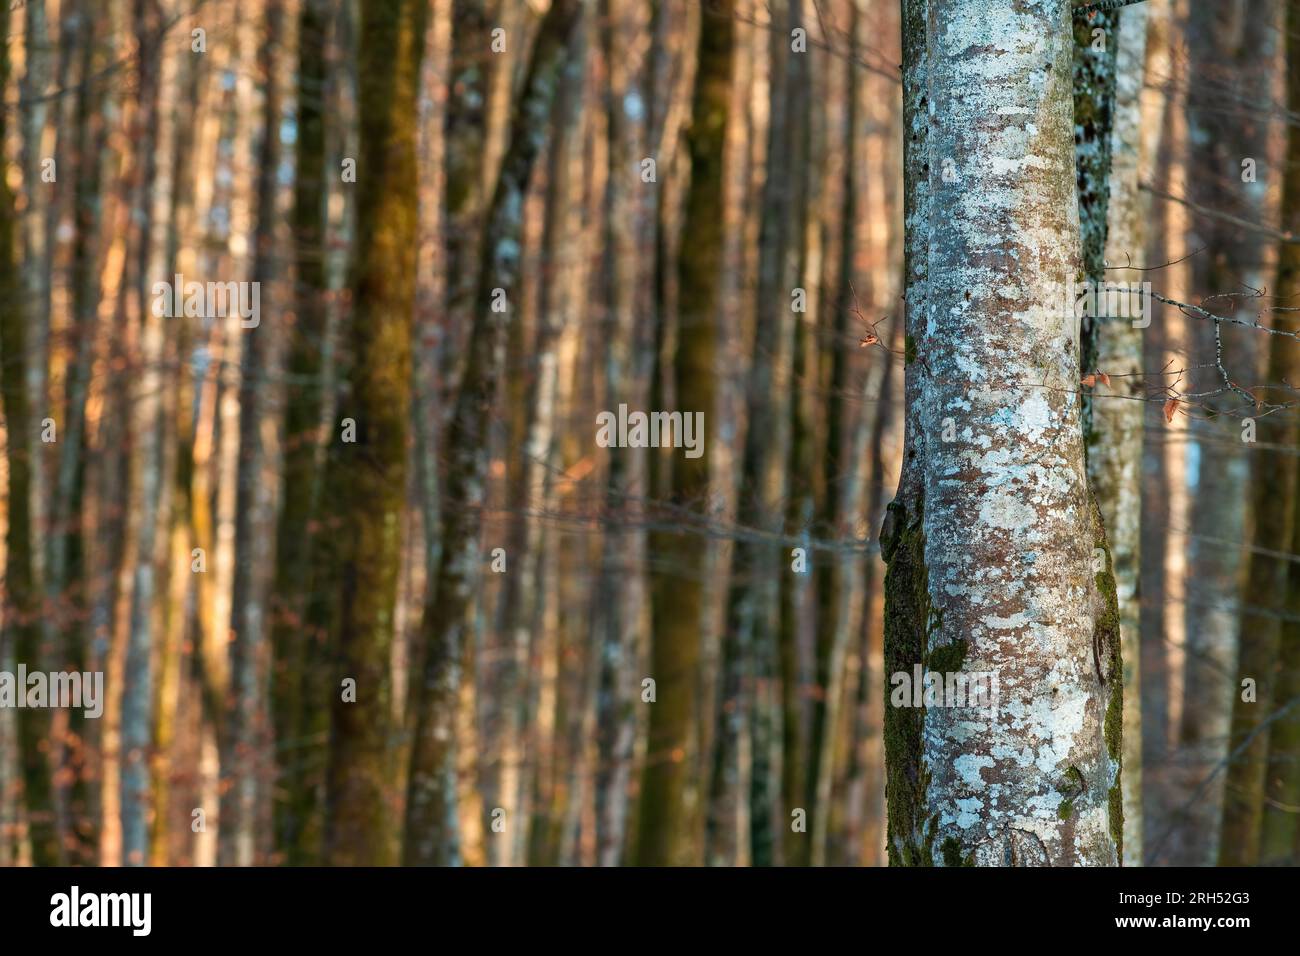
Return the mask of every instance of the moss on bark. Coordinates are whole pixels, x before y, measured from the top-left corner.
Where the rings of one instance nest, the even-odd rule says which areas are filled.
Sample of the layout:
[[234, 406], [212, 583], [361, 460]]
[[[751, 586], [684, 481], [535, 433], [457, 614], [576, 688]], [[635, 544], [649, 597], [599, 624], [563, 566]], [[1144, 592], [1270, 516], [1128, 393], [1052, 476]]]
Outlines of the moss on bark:
[[[915, 664], [925, 665], [931, 610], [924, 554], [923, 509], [918, 501], [911, 515], [901, 500], [888, 505], [889, 516], [881, 536], [882, 553], [886, 563], [884, 629], [884, 699], [890, 697], [889, 674], [911, 673]], [[887, 851], [890, 865], [933, 866], [933, 842], [938, 817], [928, 810], [926, 797], [929, 775], [924, 759], [923, 734], [925, 707], [884, 707], [884, 735], [886, 759]]]
[[1111, 553], [1105, 535], [1099, 508], [1090, 494], [1094, 525], [1095, 546], [1104, 553], [1104, 566], [1096, 571], [1094, 578], [1098, 602], [1094, 627], [1094, 646], [1108, 693], [1103, 728], [1107, 753], [1112, 763], [1112, 774], [1108, 795], [1108, 823], [1110, 834], [1115, 843], [1117, 860], [1122, 860], [1123, 826], [1122, 787], [1121, 783], [1123, 715], [1123, 672], [1120, 638], [1120, 614]]

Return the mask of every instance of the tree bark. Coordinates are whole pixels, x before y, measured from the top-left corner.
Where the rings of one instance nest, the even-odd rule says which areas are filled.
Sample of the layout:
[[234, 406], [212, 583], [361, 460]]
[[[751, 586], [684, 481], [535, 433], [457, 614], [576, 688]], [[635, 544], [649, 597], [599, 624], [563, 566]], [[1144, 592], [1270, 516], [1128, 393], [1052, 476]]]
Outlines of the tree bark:
[[319, 674], [307, 604], [320, 581], [314, 580], [312, 560], [322, 487], [322, 429], [327, 322], [326, 213], [327, 181], [325, 77], [329, 24], [326, 0], [303, 0], [298, 23], [297, 110], [293, 206], [290, 215], [294, 270], [293, 322], [286, 331], [286, 382], [281, 507], [277, 530], [275, 579], [271, 596], [272, 702], [278, 771], [274, 811], [275, 843], [289, 865], [315, 861], [318, 803], [305, 753], [310, 729], [322, 711], [307, 691], [311, 674]]
[[172, 118], [159, 107], [161, 89], [175, 82], [176, 57], [163, 47], [161, 14], [142, 0], [137, 0], [132, 16], [139, 50], [139, 90], [133, 125], [140, 146], [136, 159], [133, 206], [134, 242], [128, 246], [130, 284], [126, 302], [135, 306], [139, 327], [136, 375], [132, 397], [131, 515], [136, 524], [135, 554], [122, 693], [121, 742], [121, 774], [122, 864], [145, 865], [148, 851], [148, 823], [152, 801], [150, 748], [153, 742], [153, 638], [158, 620], [156, 612], [160, 514], [163, 501], [163, 392], [170, 382], [162, 367], [165, 342], [164, 319], [155, 313], [151, 292], [154, 277], [166, 274], [166, 238], [171, 208], [171, 157], [174, 146]]
[[[1138, 574], [1140, 557], [1141, 481], [1145, 386], [1143, 375], [1142, 331], [1123, 318], [1096, 324], [1095, 369], [1082, 368], [1086, 374], [1100, 368], [1110, 376], [1119, 395], [1093, 395], [1088, 471], [1109, 540], [1120, 614], [1120, 634], [1124, 684], [1123, 751], [1124, 866], [1142, 866], [1143, 840], [1140, 662], [1141, 642]], [[1145, 261], [1143, 239], [1146, 203], [1139, 192], [1140, 157], [1140, 93], [1144, 78], [1147, 8], [1138, 4], [1119, 11], [1118, 35], [1109, 41], [1118, 45], [1115, 68], [1116, 90], [1113, 113], [1105, 260], [1114, 271], [1107, 274], [1122, 281], [1141, 281], [1143, 273], [1122, 271], [1121, 263], [1139, 265]]]
[[[1279, 600], [1295, 583], [1294, 564], [1278, 558], [1279, 553], [1295, 551], [1299, 470], [1291, 449], [1300, 439], [1300, 431], [1288, 411], [1257, 420], [1259, 446], [1251, 449], [1251, 502], [1255, 520], [1243, 591], [1239, 645], [1227, 752], [1233, 756], [1226, 773], [1218, 864], [1233, 866], [1288, 863], [1295, 855], [1295, 821], [1279, 819], [1279, 814], [1293, 814], [1295, 808], [1281, 803], [1294, 788], [1295, 769], [1283, 761], [1295, 759], [1296, 724], [1294, 711], [1265, 730], [1265, 723], [1295, 695], [1295, 624], [1279, 620], [1294, 600]], [[1300, 324], [1291, 308], [1300, 294], [1300, 247], [1290, 243], [1279, 243], [1275, 301], [1285, 304], [1274, 313], [1273, 327], [1296, 335]], [[1300, 130], [1288, 126], [1280, 229], [1300, 229], [1300, 185], [1293, 173], [1300, 163]], [[1285, 10], [1287, 108], [1300, 109], [1300, 1], [1288, 0]], [[1266, 382], [1293, 383], [1300, 379], [1300, 345], [1288, 335], [1270, 335]], [[1290, 388], [1271, 388], [1255, 394], [1264, 401], [1291, 402]], [[1248, 699], [1242, 682], [1255, 681], [1254, 699]]]
[[[0, 390], [3, 394], [9, 483], [6, 540], [4, 631], [5, 645], [13, 648], [14, 662], [37, 671], [42, 662], [38, 587], [34, 564], [32, 499], [33, 461], [37, 446], [27, 374], [30, 361], [26, 301], [27, 297], [15, 251], [19, 221], [12, 192], [5, 177], [0, 175], [0, 356]], [[56, 865], [62, 858], [55, 828], [52, 773], [43, 743], [49, 738], [50, 716], [46, 709], [25, 708], [17, 711], [17, 734], [32, 859], [36, 865]], [[0, 54], [0, 90], [7, 87], [10, 68], [8, 43]], [[0, 111], [0, 144], [4, 141], [10, 110]], [[0, 24], [7, 39], [10, 16], [8, 5], [0, 16]]]
[[[690, 793], [691, 768], [699, 766], [695, 737], [700, 714], [697, 702], [702, 629], [705, 621], [706, 552], [694, 534], [657, 530], [650, 535], [649, 548], [657, 569], [651, 574], [652, 634], [651, 676], [656, 682], [656, 701], [652, 706], [639, 810], [637, 850], [640, 865], [681, 865], [700, 860], [698, 796]], [[682, 413], [704, 412], [706, 449], [710, 445], [716, 392], [715, 345], [723, 234], [724, 151], [734, 43], [733, 2], [722, 0], [703, 9], [698, 42], [698, 62], [687, 139], [691, 180], [686, 197], [677, 267], [677, 345], [674, 363], [677, 405]], [[686, 514], [704, 513], [709, 492], [708, 452], [690, 460], [678, 451], [671, 459], [671, 507]]]
[[[605, 409], [616, 409], [620, 402], [639, 409], [646, 395], [647, 334], [652, 320], [654, 263], [653, 216], [658, 187], [640, 180], [641, 160], [647, 156], [650, 66], [649, 9], [635, 0], [603, 0], [602, 51], [607, 77], [604, 106], [608, 127], [608, 161], [605, 236], [608, 267], [609, 344], [605, 364]], [[645, 493], [646, 455], [638, 449], [612, 450], [607, 474], [600, 596], [603, 603], [595, 640], [598, 679], [595, 723], [598, 753], [595, 784], [597, 863], [603, 866], [618, 865], [622, 859], [627, 827], [639, 684], [635, 681], [637, 637], [643, 631], [645, 535], [636, 525], [642, 511], [637, 499]]]
[[[880, 536], [887, 562], [886, 671], [989, 672], [999, 680], [992, 710], [891, 706], [887, 715], [890, 860], [907, 865], [1115, 865], [1121, 834], [1119, 776], [1122, 693], [1114, 587], [1104, 533], [1086, 484], [1078, 393], [1078, 329], [1063, 307], [1064, 288], [1081, 267], [1074, 173], [1070, 9], [1065, 0], [1048, 0], [992, 10], [976, 0], [931, 0], [924, 42], [918, 36], [924, 7], [909, 3], [904, 12], [906, 176], [928, 175], [926, 196], [907, 183], [909, 443], [899, 492]], [[930, 129], [923, 154], [917, 126], [928, 112]], [[925, 277], [915, 272], [922, 247], [928, 251]]]
[[[275, 373], [277, 323], [260, 323], [243, 332], [239, 432], [240, 449], [236, 511], [235, 571], [232, 588], [230, 663], [233, 696], [229, 702], [223, 771], [228, 786], [222, 800], [220, 864], [247, 866], [265, 859], [269, 844], [265, 825], [269, 818], [272, 767], [269, 700], [270, 646], [265, 622], [276, 538], [267, 531], [275, 524], [278, 433]], [[264, 33], [259, 44], [257, 68], [263, 90], [261, 134], [253, 159], [257, 174], [251, 281], [262, 287], [258, 302], [276, 309], [273, 260], [279, 212], [277, 200], [280, 157], [281, 85], [276, 41], [284, 31], [284, 9], [280, 0], [270, 0], [265, 10]]]
[[488, 450], [487, 427], [504, 360], [505, 313], [495, 311], [496, 290], [502, 290], [508, 308], [518, 308], [523, 200], [533, 165], [546, 137], [546, 124], [560, 81], [570, 35], [579, 10], [574, 0], [556, 0], [543, 19], [512, 120], [510, 142], [486, 222], [473, 307], [474, 320], [460, 391], [446, 435], [447, 477], [442, 491], [441, 550], [435, 582], [429, 593], [421, 635], [423, 660], [413, 701], [416, 725], [410, 760], [403, 860], [408, 865], [458, 864], [460, 856], [457, 820], [455, 722], [460, 683], [459, 669], [465, 624], [477, 568]]
[[[413, 0], [388, 0], [364, 5], [359, 40], [361, 150], [357, 165], [357, 256], [351, 271], [352, 310], [347, 338], [351, 353], [347, 396], [340, 404], [340, 414], [355, 421], [355, 442], [336, 441], [327, 476], [327, 507], [342, 519], [336, 550], [340, 586], [335, 680], [327, 691], [331, 696], [330, 757], [326, 780], [325, 859], [334, 865], [381, 865], [393, 861], [395, 844], [390, 819], [391, 722], [389, 661], [400, 559], [400, 518], [405, 502], [417, 230], [416, 103], [426, 4]], [[355, 701], [344, 694], [342, 681], [355, 680]]]

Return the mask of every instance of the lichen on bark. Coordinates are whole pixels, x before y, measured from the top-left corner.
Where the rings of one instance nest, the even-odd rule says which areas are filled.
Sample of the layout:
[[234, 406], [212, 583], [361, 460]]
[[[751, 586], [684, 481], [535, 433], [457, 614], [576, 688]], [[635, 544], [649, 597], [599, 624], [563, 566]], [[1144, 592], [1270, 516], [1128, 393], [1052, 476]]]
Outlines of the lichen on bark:
[[[1101, 526], [1086, 483], [1078, 393], [1078, 330], [1060, 311], [1060, 292], [1081, 270], [1073, 140], [1071, 10], [1064, 0], [1031, 0], [1006, 7], [967, 0], [933, 0], [904, 6], [904, 73], [907, 257], [908, 409], [903, 478], [880, 541], [889, 567], [886, 590], [886, 673], [953, 664], [998, 676], [998, 700], [990, 713], [958, 707], [886, 709], [888, 823], [891, 864], [1113, 865], [1117, 857], [1107, 818], [1117, 764], [1108, 754], [1103, 725], [1112, 689], [1101, 684], [1103, 653], [1116, 674], [1114, 598], [1098, 585], [1092, 556]], [[1061, 792], [1072, 767], [1084, 785]]]

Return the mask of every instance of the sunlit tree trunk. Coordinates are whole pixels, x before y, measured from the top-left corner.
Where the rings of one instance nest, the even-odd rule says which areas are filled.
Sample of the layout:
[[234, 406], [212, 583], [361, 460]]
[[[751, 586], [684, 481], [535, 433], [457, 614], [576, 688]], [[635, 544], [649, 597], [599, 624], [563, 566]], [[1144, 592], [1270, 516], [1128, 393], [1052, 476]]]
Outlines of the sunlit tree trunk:
[[519, 308], [519, 275], [523, 200], [533, 164], [546, 138], [546, 122], [561, 79], [568, 42], [579, 7], [573, 0], [557, 0], [544, 16], [512, 119], [510, 141], [488, 215], [473, 302], [473, 325], [458, 400], [446, 432], [446, 481], [440, 492], [442, 506], [439, 566], [426, 605], [412, 706], [415, 710], [415, 734], [410, 757], [403, 861], [408, 864], [456, 864], [460, 858], [457, 822], [455, 720], [460, 687], [460, 665], [467, 615], [478, 570], [479, 540], [487, 464], [489, 416], [504, 362], [505, 309]]
[[[267, 607], [276, 538], [267, 531], [275, 524], [278, 433], [276, 321], [260, 322], [256, 326], [243, 331], [239, 434], [240, 451], [236, 508], [235, 572], [232, 587], [230, 662], [232, 693], [228, 706], [223, 775], [228, 785], [222, 800], [222, 839], [219, 858], [222, 865], [252, 865], [268, 848], [265, 826], [269, 811], [272, 768], [268, 686], [271, 670]], [[245, 280], [259, 285], [259, 304], [271, 316], [283, 302], [276, 279], [279, 269], [273, 266], [278, 248], [281, 85], [276, 42], [285, 30], [283, 4], [273, 0], [266, 7], [256, 63], [263, 95], [260, 136], [252, 153], [257, 174], [251, 271]]]
[[[704, 455], [688, 460], [679, 449], [671, 459], [671, 506], [698, 514], [708, 507], [711, 416], [715, 407], [715, 341], [723, 234], [722, 200], [724, 148], [734, 37], [733, 5], [727, 0], [703, 10], [699, 37], [697, 70], [687, 137], [691, 174], [678, 253], [677, 340], [674, 371], [677, 407], [683, 413], [705, 413]], [[695, 737], [700, 716], [697, 687], [701, 630], [705, 625], [706, 550], [695, 535], [678, 530], [653, 532], [648, 543], [654, 569], [651, 576], [652, 638], [652, 677], [656, 682], [656, 701], [652, 706], [638, 820], [638, 862], [642, 865], [686, 864], [699, 860], [698, 809], [689, 791], [691, 768], [699, 765]]]
[[[913, 260], [908, 266], [909, 332], [905, 358], [911, 387], [905, 472], [880, 539], [887, 561], [886, 672], [994, 673], [998, 681], [993, 713], [948, 707], [889, 706], [886, 727], [890, 863], [913, 865], [1115, 865], [1122, 826], [1119, 783], [1121, 701], [1117, 613], [1105, 536], [1086, 484], [1078, 393], [1078, 331], [1063, 305], [1064, 289], [1080, 268], [1070, 72], [1072, 40], [1069, 3], [1052, 0], [991, 9], [976, 0], [930, 0], [925, 41], [919, 39], [922, 5], [909, 4], [904, 13], [906, 176], [929, 176], [925, 200], [908, 181], [908, 257], [928, 256], [922, 292]], [[927, 144], [917, 131], [924, 96], [930, 120]], [[1026, 110], [1036, 119], [1032, 130], [1020, 118]], [[915, 312], [923, 294], [925, 322]]]

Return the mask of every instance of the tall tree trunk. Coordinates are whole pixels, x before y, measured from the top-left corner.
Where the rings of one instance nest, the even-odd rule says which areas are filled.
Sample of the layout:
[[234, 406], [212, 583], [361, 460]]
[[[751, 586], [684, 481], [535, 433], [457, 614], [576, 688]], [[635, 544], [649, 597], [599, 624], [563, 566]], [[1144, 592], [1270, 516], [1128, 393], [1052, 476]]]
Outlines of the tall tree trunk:
[[299, 13], [294, 194], [290, 218], [294, 271], [293, 321], [286, 331], [286, 382], [281, 507], [276, 536], [275, 579], [271, 599], [272, 701], [277, 763], [274, 815], [275, 845], [289, 864], [306, 864], [317, 859], [317, 790], [305, 756], [311, 749], [309, 730], [323, 712], [308, 692], [308, 674], [320, 674], [307, 609], [308, 596], [322, 583], [313, 578], [311, 564], [321, 492], [324, 351], [327, 332], [326, 203], [326, 64], [329, 24], [326, 0], [304, 0]]
[[465, 623], [477, 570], [488, 449], [487, 428], [504, 360], [505, 313], [496, 309], [519, 307], [519, 274], [523, 201], [533, 164], [546, 138], [546, 122], [561, 79], [567, 46], [580, 6], [573, 0], [556, 0], [543, 19], [512, 120], [510, 140], [484, 232], [473, 310], [474, 320], [460, 391], [446, 437], [447, 477], [442, 491], [441, 550], [436, 577], [429, 591], [421, 637], [423, 663], [417, 672], [418, 687], [412, 697], [416, 726], [410, 761], [403, 860], [408, 864], [454, 864], [459, 862], [455, 765], [456, 752], [454, 726], [460, 687], [459, 672]]
[[[45, 0], [27, 0], [23, 3], [25, 24], [24, 45], [25, 73], [20, 86], [22, 98], [22, 179], [24, 196], [22, 269], [27, 336], [26, 376], [34, 423], [38, 424], [50, 415], [49, 392], [52, 271], [52, 241], [50, 213], [56, 207], [57, 181], [45, 182], [46, 160], [58, 157], [46, 151], [46, 137], [51, 102], [46, 96], [55, 60]], [[30, 464], [32, 481], [30, 506], [32, 528], [44, 534], [48, 526], [50, 504], [49, 485], [46, 477], [48, 450], [44, 442], [33, 446]], [[38, 546], [31, 557], [36, 588], [41, 588], [45, 573], [45, 550]], [[41, 662], [48, 665], [55, 648], [49, 644], [47, 631]], [[55, 795], [56, 828], [64, 835], [57, 789]], [[49, 743], [53, 755], [56, 742]], [[57, 176], [57, 163], [52, 169]]]
[[[77, 94], [74, 120], [76, 167], [72, 212], [74, 232], [70, 257], [71, 319], [69, 333], [76, 344], [65, 384], [65, 416], [47, 546], [46, 599], [62, 602], [59, 653], [73, 670], [87, 670], [90, 643], [83, 616], [88, 606], [82, 538], [86, 523], [83, 514], [86, 471], [87, 433], [86, 412], [95, 342], [101, 256], [101, 157], [105, 151], [106, 125], [102, 112], [104, 97], [93, 84], [83, 83]], [[96, 828], [89, 790], [89, 737], [84, 715], [75, 709], [69, 713], [69, 741], [79, 741], [65, 752], [65, 764], [72, 772], [67, 800], [73, 835], [80, 848], [78, 862], [90, 862], [96, 849]], [[96, 40], [103, 17], [89, 0], [83, 0], [66, 11], [64, 24], [79, 61], [74, 73], [84, 80], [102, 64]]]
[[[9, 484], [6, 539], [5, 604], [3, 611], [4, 643], [13, 649], [13, 661], [35, 671], [41, 667], [40, 601], [34, 563], [32, 499], [32, 463], [37, 447], [27, 374], [30, 359], [27, 314], [27, 292], [22, 282], [15, 248], [19, 223], [13, 195], [5, 177], [0, 175], [0, 356], [0, 391], [3, 395]], [[17, 714], [17, 733], [32, 860], [37, 865], [53, 865], [62, 861], [54, 820], [52, 769], [46, 755], [50, 724], [49, 710], [23, 707]], [[7, 89], [10, 67], [8, 42], [0, 53], [0, 89]], [[0, 111], [0, 144], [4, 142], [10, 110]], [[7, 39], [10, 17], [8, 5], [0, 16], [0, 24]]]
[[[1248, 329], [1197, 321], [1190, 335], [1192, 360], [1191, 390], [1202, 395], [1204, 412], [1188, 416], [1192, 508], [1189, 518], [1188, 579], [1196, 584], [1189, 592], [1180, 739], [1184, 774], [1175, 791], [1203, 790], [1202, 797], [1186, 808], [1175, 863], [1208, 866], [1217, 856], [1225, 777], [1217, 769], [1228, 754], [1241, 607], [1238, 602], [1245, 556], [1241, 547], [1225, 547], [1221, 541], [1243, 542], [1249, 533], [1247, 499], [1240, 491], [1250, 480], [1249, 444], [1243, 441], [1241, 417], [1255, 414], [1253, 406], [1225, 386], [1216, 358], [1233, 378], [1256, 379], [1260, 338]], [[1251, 222], [1264, 220], [1264, 189], [1244, 183], [1243, 156], [1266, 162], [1271, 138], [1268, 123], [1251, 109], [1233, 109], [1227, 104], [1264, 102], [1273, 99], [1276, 27], [1258, 0], [1241, 0], [1234, 4], [1212, 5], [1192, 4], [1188, 25], [1189, 68], [1198, 80], [1188, 89], [1187, 122], [1199, 161], [1190, 165], [1187, 193], [1193, 201]], [[1253, 321], [1257, 315], [1254, 305], [1235, 296], [1237, 291], [1268, 286], [1264, 265], [1269, 250], [1258, 230], [1241, 228], [1192, 211], [1192, 240], [1201, 251], [1191, 262], [1201, 303], [1210, 311]]]
[[[610, 339], [606, 359], [604, 408], [614, 410], [621, 403], [640, 409], [646, 394], [647, 331], [651, 328], [653, 302], [655, 186], [642, 181], [639, 172], [648, 147], [648, 114], [651, 48], [647, 5], [632, 0], [602, 0], [602, 55], [607, 77], [604, 106], [608, 125], [608, 160], [605, 231]], [[647, 473], [645, 453], [635, 449], [611, 451], [605, 497], [605, 520], [600, 571], [602, 610], [594, 636], [599, 670], [596, 707], [597, 757], [595, 792], [597, 862], [604, 867], [621, 863], [626, 833], [637, 707], [636, 661], [637, 637], [643, 630], [645, 534], [636, 526]]]
[[[352, 309], [347, 336], [349, 350], [348, 395], [340, 404], [340, 415], [355, 424], [355, 442], [335, 441], [326, 482], [328, 507], [343, 518], [336, 549], [340, 582], [335, 679], [331, 687], [330, 759], [326, 780], [327, 825], [324, 840], [326, 861], [336, 865], [381, 865], [394, 859], [394, 835], [390, 820], [391, 721], [389, 661], [400, 559], [400, 519], [405, 503], [418, 198], [416, 159], [417, 89], [427, 4], [415, 0], [384, 0], [363, 7], [358, 50], [361, 151], [357, 165], [357, 255], [351, 270]], [[343, 690], [350, 679], [355, 696]]]
[[152, 798], [150, 749], [153, 741], [153, 637], [155, 630], [161, 506], [165, 498], [163, 478], [163, 393], [170, 381], [162, 366], [165, 342], [164, 318], [156, 313], [150, 292], [155, 278], [165, 275], [171, 193], [172, 117], [160, 108], [160, 92], [175, 82], [176, 56], [163, 47], [161, 14], [145, 0], [136, 0], [133, 17], [139, 52], [139, 92], [134, 120], [136, 140], [140, 145], [135, 172], [133, 222], [136, 226], [134, 249], [128, 246], [130, 283], [126, 299], [139, 316], [138, 363], [132, 398], [131, 518], [136, 522], [135, 553], [121, 711], [121, 771], [122, 864], [143, 866], [148, 860], [148, 827]]
[[[677, 343], [674, 372], [677, 404], [683, 415], [698, 412], [705, 414], [704, 455], [689, 460], [679, 448], [671, 459], [671, 504], [676, 522], [707, 509], [709, 490], [708, 458], [716, 389], [715, 344], [723, 235], [722, 203], [725, 142], [734, 40], [734, 3], [723, 0], [703, 10], [698, 43], [698, 62], [687, 141], [691, 179], [686, 198], [678, 261]], [[652, 706], [638, 823], [638, 862], [643, 865], [688, 864], [700, 860], [696, 798], [690, 791], [691, 768], [698, 765], [695, 740], [699, 718], [697, 679], [700, 660], [700, 634], [705, 622], [706, 551], [693, 533], [656, 530], [648, 542], [656, 570], [652, 574], [652, 677], [656, 682], [656, 701]]]
[[[748, 702], [765, 663], [775, 656], [776, 583], [784, 571], [773, 536], [781, 531], [782, 478], [772, 439], [781, 404], [776, 391], [791, 357], [782, 346], [792, 322], [791, 293], [798, 284], [799, 204], [803, 194], [800, 182], [804, 137], [787, 129], [787, 122], [804, 123], [807, 71], [805, 55], [791, 51], [790, 30], [802, 24], [800, 0], [785, 3], [785, 24], [771, 33], [770, 120], [759, 239], [759, 264], [753, 346], [746, 383], [746, 431], [735, 522], [746, 533], [734, 542], [723, 642], [722, 676], [708, 821], [710, 862], [733, 866], [740, 852], [742, 808], [753, 787], [743, 787], [741, 740], [752, 710]], [[770, 815], [765, 806], [754, 806], [754, 827], [771, 828]], [[761, 704], [755, 703], [752, 719], [762, 720]], [[796, 748], [786, 756], [797, 767]], [[771, 862], [767, 853], [755, 863]]]
[[[236, 512], [235, 572], [232, 587], [230, 670], [232, 685], [222, 770], [227, 782], [222, 801], [222, 839], [219, 856], [222, 865], [251, 865], [264, 857], [268, 844], [264, 825], [269, 815], [272, 770], [269, 702], [270, 650], [266, 625], [266, 609], [276, 538], [267, 531], [275, 523], [276, 507], [275, 459], [278, 448], [275, 394], [276, 322], [257, 324], [243, 335], [239, 432], [240, 450]], [[251, 280], [259, 289], [259, 303], [276, 309], [274, 255], [279, 212], [277, 200], [280, 157], [281, 89], [277, 40], [284, 31], [284, 9], [279, 0], [267, 3], [257, 65], [264, 93], [260, 140], [256, 146], [255, 166], [258, 171]]]
[[[1295, 807], [1280, 803], [1294, 786], [1295, 769], [1280, 758], [1295, 760], [1296, 714], [1295, 692], [1295, 624], [1279, 619], [1293, 601], [1281, 599], [1295, 583], [1294, 563], [1281, 560], [1279, 555], [1296, 550], [1298, 462], [1290, 451], [1300, 438], [1300, 431], [1288, 411], [1257, 420], [1259, 447], [1251, 448], [1252, 465], [1251, 482], [1254, 525], [1243, 592], [1239, 647], [1227, 752], [1230, 756], [1224, 787], [1223, 822], [1217, 863], [1232, 866], [1287, 863], [1293, 859], [1295, 822], [1278, 819], [1278, 814], [1294, 814]], [[1266, 382], [1291, 384], [1300, 379], [1300, 346], [1292, 336], [1300, 333], [1300, 321], [1292, 310], [1300, 299], [1300, 247], [1286, 241], [1279, 244], [1274, 327], [1291, 335], [1270, 335]], [[1288, 126], [1280, 226], [1284, 230], [1300, 229], [1300, 184], [1294, 173], [1300, 166], [1300, 129]], [[1287, 108], [1300, 109], [1300, 1], [1287, 0], [1285, 14]], [[1294, 400], [1290, 387], [1255, 391], [1260, 401], [1283, 403]], [[1278, 710], [1290, 705], [1291, 711], [1269, 727]], [[1249, 696], [1243, 682], [1254, 681], [1255, 694]]]
[[[1078, 331], [1062, 305], [1064, 289], [1080, 268], [1070, 75], [1072, 35], [1069, 3], [1053, 0], [991, 10], [977, 0], [930, 0], [925, 40], [917, 38], [925, 7], [909, 2], [904, 17], [907, 178], [928, 174], [927, 197], [908, 181], [907, 244], [910, 261], [929, 246], [923, 294], [909, 261], [907, 369], [910, 401], [905, 472], [880, 538], [887, 561], [886, 670], [911, 676], [915, 665], [932, 674], [996, 674], [994, 701], [974, 719], [961, 707], [909, 707], [895, 686], [886, 725], [890, 862], [914, 865], [1115, 865], [1121, 833], [1119, 777], [1122, 692], [1114, 585], [1100, 520], [1086, 485], [1078, 394]], [[920, 139], [921, 108], [930, 115], [928, 144]], [[1026, 111], [1036, 119], [1032, 130], [1019, 117]], [[927, 323], [915, 314], [922, 294]]]
[[[1094, 368], [1083, 367], [1085, 374], [1101, 370], [1109, 375], [1118, 394], [1112, 397], [1099, 390], [1094, 393], [1088, 451], [1088, 472], [1107, 532], [1119, 606], [1124, 688], [1123, 753], [1124, 866], [1141, 866], [1143, 858], [1140, 657], [1140, 611], [1138, 585], [1140, 542], [1142, 445], [1145, 387], [1143, 376], [1142, 331], [1126, 318], [1095, 323]], [[1140, 281], [1143, 273], [1122, 271], [1125, 264], [1139, 266], [1144, 260], [1143, 230], [1146, 204], [1139, 192], [1140, 151], [1140, 94], [1144, 76], [1147, 8], [1139, 3], [1119, 12], [1118, 37], [1112, 34], [1108, 42], [1117, 45], [1115, 70], [1116, 88], [1112, 119], [1111, 162], [1105, 248], [1112, 279]]]

